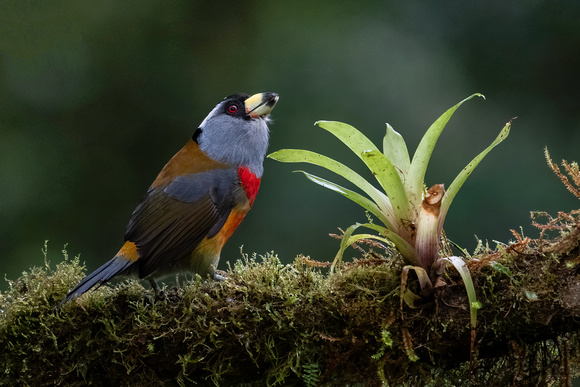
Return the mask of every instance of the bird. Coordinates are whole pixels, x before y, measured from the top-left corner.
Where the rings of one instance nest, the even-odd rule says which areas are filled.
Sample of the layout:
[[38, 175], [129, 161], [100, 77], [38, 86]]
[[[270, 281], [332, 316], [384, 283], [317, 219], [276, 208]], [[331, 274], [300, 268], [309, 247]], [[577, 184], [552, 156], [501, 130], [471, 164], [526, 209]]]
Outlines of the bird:
[[155, 278], [181, 272], [191, 272], [218, 279], [216, 268], [220, 259], [221, 250], [252, 206], [258, 192], [263, 172], [263, 162], [267, 151], [269, 136], [270, 113], [278, 101], [279, 95], [270, 91], [251, 95], [243, 93], [230, 95], [216, 105], [198, 127], [182, 149], [169, 160], [153, 182], [133, 212], [125, 231], [123, 245], [114, 257], [79, 282], [60, 303], [59, 309], [65, 304], [90, 290], [101, 286], [117, 276], [131, 276], [149, 280], [154, 289], [158, 289]]

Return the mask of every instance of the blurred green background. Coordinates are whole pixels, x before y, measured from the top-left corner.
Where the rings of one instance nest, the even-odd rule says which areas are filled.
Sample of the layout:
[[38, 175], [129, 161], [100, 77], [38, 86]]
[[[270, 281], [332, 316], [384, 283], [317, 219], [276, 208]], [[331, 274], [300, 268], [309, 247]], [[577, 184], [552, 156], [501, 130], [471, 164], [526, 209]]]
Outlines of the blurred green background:
[[[122, 244], [125, 226], [133, 210], [163, 165], [187, 140], [215, 103], [233, 92], [275, 91], [281, 99], [272, 116], [270, 151], [286, 148], [304, 148], [322, 152], [364, 171], [364, 166], [336, 139], [312, 123], [320, 119], [344, 121], [362, 130], [373, 141], [381, 143], [386, 121], [402, 134], [413, 151], [427, 127], [445, 110], [473, 92], [485, 93], [487, 100], [472, 100], [457, 112], [440, 139], [426, 177], [428, 185], [451, 182], [457, 173], [494, 139], [506, 121], [517, 115], [510, 137], [490, 154], [469, 178], [455, 200], [446, 221], [447, 236], [471, 251], [476, 245], [475, 235], [491, 242], [512, 240], [510, 229], [522, 226], [527, 236], [539, 235], [530, 225], [529, 210], [543, 210], [553, 213], [578, 208], [578, 201], [566, 191], [544, 163], [543, 148], [548, 145], [554, 159], [580, 160], [580, 2], [507, 1], [463, 2], [246, 1], [242, 2], [69, 0], [32, 1], [5, 0], [0, 3], [0, 272], [13, 279], [32, 265], [43, 265], [41, 249], [46, 238], [52, 263], [62, 260], [60, 251], [66, 243], [70, 255], [80, 254], [91, 271], [112, 257]], [[261, 190], [252, 211], [222, 253], [221, 267], [238, 258], [241, 244], [246, 253], [276, 251], [286, 263], [301, 252], [319, 260], [332, 260], [339, 244], [327, 234], [366, 218], [362, 210], [342, 197], [312, 184], [291, 170], [304, 168], [345, 184], [315, 168], [266, 160]]]

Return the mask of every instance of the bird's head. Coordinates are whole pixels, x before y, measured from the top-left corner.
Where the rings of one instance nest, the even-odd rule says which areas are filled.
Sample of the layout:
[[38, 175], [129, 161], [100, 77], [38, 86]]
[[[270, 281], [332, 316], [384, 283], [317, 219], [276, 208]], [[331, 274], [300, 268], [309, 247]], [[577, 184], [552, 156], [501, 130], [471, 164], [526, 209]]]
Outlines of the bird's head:
[[235, 166], [246, 166], [257, 176], [261, 176], [263, 171], [263, 161], [267, 151], [269, 114], [277, 103], [279, 96], [275, 93], [265, 92], [251, 96], [241, 93], [232, 95], [226, 98], [217, 105], [202, 122], [194, 137], [203, 152], [214, 160]]

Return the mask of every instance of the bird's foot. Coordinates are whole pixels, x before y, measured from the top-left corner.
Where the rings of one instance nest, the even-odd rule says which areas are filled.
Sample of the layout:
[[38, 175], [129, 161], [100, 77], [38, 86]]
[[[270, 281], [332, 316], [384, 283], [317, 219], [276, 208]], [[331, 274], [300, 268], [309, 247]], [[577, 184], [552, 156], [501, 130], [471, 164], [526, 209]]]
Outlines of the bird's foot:
[[162, 301], [166, 299], [166, 297], [165, 293], [157, 283], [154, 279], [150, 278], [149, 281], [153, 290], [154, 290], [155, 296], [155, 301]]
[[224, 271], [220, 270], [216, 270], [213, 275], [213, 279], [217, 281], [222, 281], [228, 278], [227, 273]]

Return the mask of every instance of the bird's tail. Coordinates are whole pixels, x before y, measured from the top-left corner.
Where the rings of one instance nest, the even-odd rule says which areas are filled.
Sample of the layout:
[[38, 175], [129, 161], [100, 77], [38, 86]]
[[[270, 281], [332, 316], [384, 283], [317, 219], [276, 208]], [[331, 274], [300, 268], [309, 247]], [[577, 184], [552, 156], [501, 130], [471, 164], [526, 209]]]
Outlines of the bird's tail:
[[97, 288], [104, 284], [118, 274], [125, 274], [135, 262], [127, 259], [122, 256], [118, 255], [90, 274], [83, 279], [79, 284], [75, 286], [61, 302], [58, 307], [58, 309], [71, 300], [83, 294], [96, 286]]

